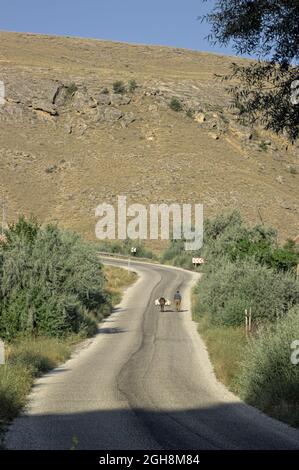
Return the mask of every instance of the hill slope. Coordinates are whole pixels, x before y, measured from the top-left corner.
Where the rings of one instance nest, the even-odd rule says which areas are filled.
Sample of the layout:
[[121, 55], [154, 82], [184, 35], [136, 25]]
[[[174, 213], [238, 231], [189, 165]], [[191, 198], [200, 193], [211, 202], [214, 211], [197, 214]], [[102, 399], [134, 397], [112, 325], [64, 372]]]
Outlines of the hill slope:
[[[57, 221], [60, 225], [77, 230], [92, 240], [95, 226], [94, 208], [101, 202], [113, 202], [118, 194], [126, 194], [130, 202], [203, 202], [207, 216], [238, 207], [250, 223], [263, 222], [278, 228], [283, 238], [294, 236], [299, 232], [298, 213], [298, 146], [290, 147], [281, 139], [256, 129], [244, 128], [238, 124], [236, 110], [228, 110], [229, 100], [222, 82], [214, 79], [214, 73], [225, 73], [234, 58], [166, 47], [132, 45], [92, 40], [0, 32], [0, 80], [4, 81], [6, 89], [6, 104], [0, 108], [0, 181], [8, 207], [8, 220], [12, 221], [20, 213], [35, 213], [42, 221]], [[127, 85], [131, 79], [139, 85], [134, 91], [117, 94], [113, 92], [113, 82], [121, 80]], [[173, 97], [179, 98], [183, 108], [181, 112], [172, 111], [168, 106]]]

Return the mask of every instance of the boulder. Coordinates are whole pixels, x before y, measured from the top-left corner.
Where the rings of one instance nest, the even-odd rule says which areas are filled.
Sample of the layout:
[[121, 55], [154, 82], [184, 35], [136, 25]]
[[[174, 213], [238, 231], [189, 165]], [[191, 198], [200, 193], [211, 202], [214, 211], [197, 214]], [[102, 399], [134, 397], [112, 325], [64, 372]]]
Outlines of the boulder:
[[58, 107], [64, 106], [66, 103], [69, 97], [69, 90], [67, 86], [63, 85], [62, 85], [58, 87], [53, 99], [53, 104], [54, 104]]
[[58, 168], [57, 165], [52, 165], [48, 166], [45, 170], [46, 173], [50, 174], [56, 172]]
[[131, 102], [131, 98], [128, 96], [124, 94], [120, 94], [114, 93], [111, 96], [111, 104], [115, 106], [127, 105]]
[[33, 98], [32, 101], [32, 107], [33, 109], [38, 111], [42, 111], [51, 115], [51, 116], [55, 116], [59, 114], [58, 113], [56, 106], [47, 100], [37, 98]]
[[111, 104], [111, 99], [109, 94], [105, 93], [100, 93], [98, 96], [97, 102], [99, 105], [103, 105], [108, 106]]
[[284, 181], [282, 176], [280, 175], [276, 177], [276, 181], [281, 184], [283, 184]]
[[209, 136], [215, 140], [219, 140], [219, 135], [215, 133], [209, 132]]
[[234, 124], [230, 129], [232, 132], [234, 134], [241, 139], [241, 140], [246, 141], [252, 140], [253, 136], [252, 130], [248, 127], [240, 125], [234, 123]]
[[202, 123], [206, 120], [205, 114], [203, 112], [199, 112], [194, 115], [194, 121], [201, 124]]
[[71, 134], [73, 130], [72, 122], [71, 121], [67, 121], [69, 122], [65, 123], [64, 128], [67, 134]]
[[186, 110], [190, 109], [194, 111], [196, 114], [203, 113], [204, 111], [203, 107], [201, 102], [192, 99], [184, 100], [184, 97], [182, 97], [182, 102], [183, 100], [184, 107]]
[[118, 120], [122, 118], [123, 114], [119, 109], [112, 107], [105, 108], [105, 109], [103, 113], [103, 120], [107, 122], [113, 123], [118, 121]]
[[32, 106], [33, 103], [39, 101], [50, 106], [54, 104], [54, 98], [58, 89], [63, 84], [56, 80], [41, 78], [37, 76], [33, 76], [24, 72], [21, 72], [17, 74], [11, 74], [7, 80], [6, 87], [6, 98], [10, 101], [17, 103], [21, 103], [27, 106]]
[[76, 135], [79, 136], [83, 136], [88, 128], [87, 124], [81, 119], [80, 119], [77, 124], [76, 127]]
[[127, 127], [130, 124], [136, 120], [136, 118], [133, 112], [127, 112], [129, 113], [125, 113], [125, 114], [122, 118], [121, 123], [123, 127]]
[[76, 111], [83, 113], [87, 111], [91, 108], [95, 108], [97, 105], [96, 101], [91, 97], [87, 91], [86, 87], [80, 87], [74, 94], [72, 100], [72, 104]]
[[280, 204], [283, 209], [289, 210], [293, 210], [294, 208], [293, 204], [290, 203], [286, 201], [282, 201], [281, 204]]

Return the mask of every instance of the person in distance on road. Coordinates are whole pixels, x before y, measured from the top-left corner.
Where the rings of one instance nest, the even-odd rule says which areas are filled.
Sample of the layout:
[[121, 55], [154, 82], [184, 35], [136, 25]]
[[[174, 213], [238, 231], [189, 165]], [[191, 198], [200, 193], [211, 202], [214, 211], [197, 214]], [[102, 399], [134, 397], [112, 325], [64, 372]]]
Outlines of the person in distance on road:
[[163, 297], [160, 297], [159, 300], [160, 308], [161, 312], [164, 312], [166, 301], [167, 300]]
[[182, 298], [180, 293], [178, 289], [176, 293], [174, 296], [174, 301], [177, 313], [179, 310], [180, 312], [181, 302]]

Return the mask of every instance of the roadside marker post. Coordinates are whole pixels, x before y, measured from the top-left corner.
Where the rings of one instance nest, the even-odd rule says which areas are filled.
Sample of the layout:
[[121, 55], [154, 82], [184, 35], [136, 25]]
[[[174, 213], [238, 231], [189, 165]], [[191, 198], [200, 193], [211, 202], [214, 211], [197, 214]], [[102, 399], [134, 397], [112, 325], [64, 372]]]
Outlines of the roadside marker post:
[[245, 328], [246, 336], [247, 336], [251, 333], [252, 325], [252, 313], [251, 308], [250, 306], [249, 313], [247, 309], [245, 309]]
[[0, 342], [0, 365], [6, 364], [5, 363], [5, 346], [3, 341], [1, 339]]
[[132, 256], [136, 256], [137, 250], [137, 248], [135, 247], [131, 247], [131, 250]]
[[193, 257], [192, 259], [192, 263], [194, 267], [197, 267], [202, 265], [203, 263], [204, 265], [204, 259], [201, 257]]

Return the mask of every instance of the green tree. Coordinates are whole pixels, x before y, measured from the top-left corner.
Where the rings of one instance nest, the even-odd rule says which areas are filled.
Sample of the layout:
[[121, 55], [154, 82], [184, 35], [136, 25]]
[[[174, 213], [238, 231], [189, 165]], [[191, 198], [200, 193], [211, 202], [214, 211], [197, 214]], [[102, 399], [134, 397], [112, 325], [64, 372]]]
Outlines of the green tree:
[[224, 77], [226, 80], [237, 79], [239, 83], [228, 89], [232, 93], [234, 105], [240, 109], [240, 118], [244, 121], [252, 123], [258, 120], [268, 129], [285, 134], [293, 141], [299, 137], [299, 107], [298, 100], [291, 101], [292, 88], [299, 77], [299, 5], [298, 0], [217, 0], [210, 13], [201, 18], [211, 24], [211, 33], [208, 37], [212, 43], [219, 43], [227, 46], [231, 41], [237, 54], [255, 54], [259, 60], [244, 66], [233, 63], [231, 74]]
[[210, 268], [204, 275], [196, 287], [196, 294], [199, 300], [200, 313], [209, 315], [213, 324], [232, 326], [239, 326], [244, 324], [244, 310], [252, 307], [252, 317], [255, 325], [259, 325], [277, 321], [277, 317], [284, 316], [290, 308], [299, 303], [299, 285], [291, 274], [276, 271], [258, 263], [254, 259], [240, 260], [232, 263], [227, 257], [218, 258], [218, 263]]
[[97, 320], [103, 318], [103, 311], [109, 302], [109, 298], [105, 292], [104, 287], [105, 280], [101, 265], [98, 260], [96, 247], [86, 242], [77, 235], [70, 232], [61, 230], [51, 225], [41, 228], [31, 221], [21, 218], [7, 233], [7, 242], [0, 245], [0, 336], [11, 339], [18, 335], [37, 333], [52, 336], [64, 335], [72, 332], [89, 334], [97, 330]]

